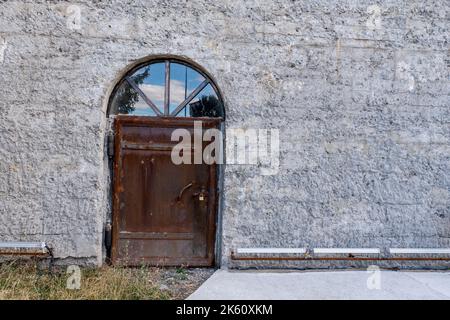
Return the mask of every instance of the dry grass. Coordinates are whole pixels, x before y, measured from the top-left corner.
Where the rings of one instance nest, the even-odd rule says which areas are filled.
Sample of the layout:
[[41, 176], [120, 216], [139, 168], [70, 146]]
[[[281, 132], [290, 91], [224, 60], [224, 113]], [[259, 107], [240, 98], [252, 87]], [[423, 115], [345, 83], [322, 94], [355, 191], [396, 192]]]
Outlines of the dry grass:
[[54, 300], [77, 299], [109, 299], [114, 300], [121, 299], [168, 299], [172, 298], [170, 292], [160, 289], [155, 276], [156, 268], [123, 268], [103, 267], [99, 269], [91, 269], [85, 268], [81, 269], [81, 287], [77, 290], [73, 290], [67, 289], [67, 281], [70, 275], [66, 273], [66, 268], [52, 271], [46, 270], [40, 270], [35, 263], [11, 262], [0, 264], [0, 299], [17, 299], [24, 300], [37, 299]]

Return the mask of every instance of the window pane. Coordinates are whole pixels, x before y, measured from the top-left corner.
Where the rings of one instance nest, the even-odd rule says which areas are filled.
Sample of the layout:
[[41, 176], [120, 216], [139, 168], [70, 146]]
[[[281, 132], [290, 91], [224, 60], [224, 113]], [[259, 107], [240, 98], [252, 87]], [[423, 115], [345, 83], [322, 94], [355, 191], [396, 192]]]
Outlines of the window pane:
[[174, 111], [178, 105], [179, 105], [185, 100], [187, 96], [193, 92], [205, 79], [201, 74], [191, 68], [179, 63], [171, 63], [170, 70], [170, 112]]
[[138, 93], [130, 86], [126, 80], [123, 80], [119, 86], [115, 94], [111, 104], [111, 112], [114, 114], [144, 115], [155, 116], [154, 112], [146, 103]]
[[223, 107], [215, 91], [209, 83], [203, 90], [199, 92], [196, 96], [177, 116], [182, 117], [223, 117]]
[[164, 101], [165, 79], [165, 62], [155, 63], [144, 67], [138, 70], [130, 77], [149, 99], [159, 108], [161, 112], [164, 112]]

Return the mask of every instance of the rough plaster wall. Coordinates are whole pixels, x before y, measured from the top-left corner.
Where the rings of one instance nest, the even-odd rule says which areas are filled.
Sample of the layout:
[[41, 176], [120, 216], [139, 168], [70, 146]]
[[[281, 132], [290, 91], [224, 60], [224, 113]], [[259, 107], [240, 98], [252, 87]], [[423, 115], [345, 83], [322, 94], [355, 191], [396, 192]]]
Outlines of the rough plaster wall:
[[[7, 1], [0, 4], [0, 240], [45, 240], [55, 247], [56, 256], [102, 260], [102, 228], [108, 213], [107, 171], [104, 150], [105, 112], [107, 95], [125, 67], [137, 59], [153, 54], [174, 54], [186, 56], [201, 64], [214, 75], [226, 99], [227, 127], [280, 128], [280, 172], [273, 176], [260, 176], [258, 168], [226, 165], [224, 187], [222, 266], [229, 264], [229, 250], [238, 247], [316, 246], [384, 247], [395, 246], [450, 247], [449, 42], [449, 1], [267, 1], [143, 1]], [[81, 8], [81, 29], [67, 27], [74, 14], [69, 4]]]

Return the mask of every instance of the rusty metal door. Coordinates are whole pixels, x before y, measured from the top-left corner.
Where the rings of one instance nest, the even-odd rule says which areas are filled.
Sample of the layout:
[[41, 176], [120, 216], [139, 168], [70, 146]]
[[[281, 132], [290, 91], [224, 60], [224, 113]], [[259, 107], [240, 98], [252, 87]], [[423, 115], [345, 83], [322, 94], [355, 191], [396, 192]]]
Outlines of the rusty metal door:
[[[112, 262], [116, 264], [131, 265], [145, 264], [167, 266], [212, 266], [214, 262], [215, 231], [217, 204], [217, 164], [173, 164], [171, 160], [171, 151], [176, 142], [171, 141], [172, 131], [178, 128], [186, 128], [193, 136], [194, 120], [200, 119], [186, 118], [158, 118], [119, 116], [115, 120], [114, 190], [113, 205], [113, 244], [111, 254]], [[203, 128], [218, 128], [220, 119], [202, 119]]]

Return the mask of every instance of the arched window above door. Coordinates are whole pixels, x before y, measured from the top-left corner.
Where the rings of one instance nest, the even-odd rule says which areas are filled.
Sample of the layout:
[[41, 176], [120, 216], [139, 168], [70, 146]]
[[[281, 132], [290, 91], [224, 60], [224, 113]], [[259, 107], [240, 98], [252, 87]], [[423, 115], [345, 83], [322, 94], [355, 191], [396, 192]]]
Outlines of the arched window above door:
[[115, 88], [110, 100], [109, 114], [123, 114], [139, 116], [182, 117], [219, 117], [224, 118], [224, 108], [222, 99], [216, 86], [206, 74], [199, 69], [183, 61], [175, 59], [159, 59], [140, 65], [129, 72], [119, 82]]

